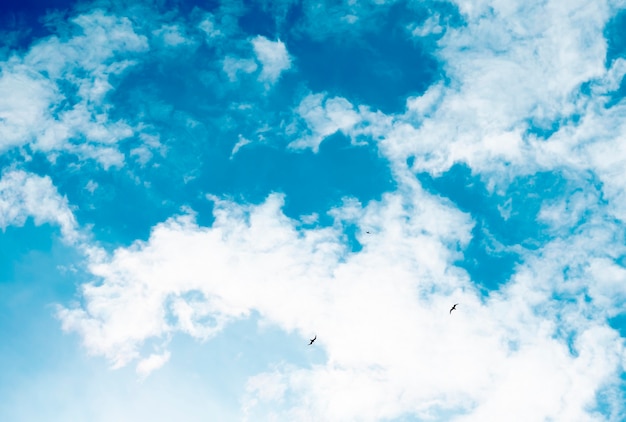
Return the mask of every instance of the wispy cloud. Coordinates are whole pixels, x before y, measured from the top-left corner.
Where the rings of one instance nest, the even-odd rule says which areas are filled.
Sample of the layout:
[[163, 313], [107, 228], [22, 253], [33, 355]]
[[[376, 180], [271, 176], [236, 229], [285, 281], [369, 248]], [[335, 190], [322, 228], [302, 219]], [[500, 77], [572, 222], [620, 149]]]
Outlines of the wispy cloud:
[[317, 152], [321, 143], [330, 136], [339, 132], [349, 137], [354, 144], [363, 143], [363, 139], [379, 139], [392, 128], [394, 117], [378, 112], [374, 112], [365, 106], [355, 106], [346, 99], [341, 97], [330, 97], [325, 93], [311, 93], [302, 99], [294, 111], [296, 119], [286, 128], [286, 132], [293, 140], [288, 147], [295, 149], [305, 149], [309, 148]]
[[167, 25], [167, 24], [153, 31], [153, 34], [161, 40], [166, 45], [172, 47], [187, 45], [193, 45], [194, 41], [190, 39], [185, 35], [183, 30], [180, 25], [173, 24]]
[[224, 59], [223, 64], [223, 68], [224, 72], [228, 75], [230, 81], [233, 82], [237, 81], [237, 74], [241, 72], [249, 74], [255, 72], [257, 69], [257, 64], [254, 60], [250, 59], [242, 58], [237, 58], [228, 56]]
[[47, 153], [52, 157], [62, 151], [97, 160], [105, 167], [116, 166], [123, 164], [123, 157], [116, 147], [117, 142], [133, 135], [133, 130], [124, 120], [110, 120], [104, 100], [106, 94], [113, 88], [108, 79], [120, 74], [132, 64], [125, 55], [129, 53], [140, 53], [147, 49], [146, 39], [135, 33], [129, 20], [105, 15], [101, 10], [75, 17], [76, 33], [65, 38], [50, 37], [34, 45], [23, 57], [15, 56], [0, 64], [3, 70], [0, 79], [1, 104], [0, 109], [0, 133], [4, 133], [3, 146], [5, 150], [14, 146], [29, 145], [33, 150]]
[[47, 223], [59, 226], [64, 240], [70, 243], [74, 243], [79, 240], [80, 236], [77, 223], [66, 198], [60, 195], [49, 177], [44, 177], [18, 170], [4, 171], [0, 180], [0, 227], [4, 230], [9, 226], [22, 226], [28, 218], [33, 218], [35, 223], [39, 225]]

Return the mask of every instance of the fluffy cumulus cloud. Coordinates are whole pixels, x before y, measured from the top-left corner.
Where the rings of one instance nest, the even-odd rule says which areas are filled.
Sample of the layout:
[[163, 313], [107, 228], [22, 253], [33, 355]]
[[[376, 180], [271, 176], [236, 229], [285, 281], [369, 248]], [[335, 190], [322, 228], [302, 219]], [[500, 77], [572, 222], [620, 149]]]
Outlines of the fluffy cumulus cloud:
[[[299, 223], [286, 217], [281, 210], [283, 198], [275, 195], [259, 206], [243, 207], [234, 203], [217, 201], [215, 214], [216, 220], [210, 228], [198, 227], [190, 214], [173, 218], [155, 228], [148, 242], [117, 250], [112, 256], [91, 264], [91, 270], [100, 280], [84, 287], [83, 292], [88, 307], [61, 310], [65, 328], [81, 332], [90, 351], [108, 356], [117, 363], [123, 364], [136, 357], [141, 344], [154, 337], [162, 338], [175, 329], [198, 338], [212, 337], [231, 319], [245, 317], [253, 310], [289, 331], [309, 332], [313, 328], [326, 333], [320, 343], [336, 344], [333, 360], [343, 361], [353, 354], [352, 348], [367, 340], [367, 334], [401, 336], [418, 327], [419, 316], [413, 307], [426, 299], [432, 289], [444, 295], [454, 292], [471, 297], [473, 293], [462, 273], [448, 266], [458, 255], [458, 243], [467, 241], [471, 222], [464, 216], [418, 190], [409, 203], [402, 196], [390, 195], [381, 204], [373, 203], [366, 207], [351, 203], [334, 211], [337, 227], [297, 230]], [[357, 220], [376, 236], [361, 236], [368, 253], [351, 254], [341, 240], [341, 224]], [[385, 356], [384, 348], [354, 355], [355, 359], [375, 362], [378, 356]], [[384, 313], [399, 330], [385, 334]], [[357, 331], [352, 325], [360, 320], [364, 322]]]
[[310, 136], [298, 139], [291, 144], [293, 148], [302, 148], [309, 147], [316, 151], [323, 140], [333, 134], [340, 131], [346, 133], [354, 127], [361, 119], [351, 103], [344, 98], [325, 98], [325, 94], [311, 94], [303, 99], [297, 109], [297, 113], [304, 121], [310, 132]]
[[457, 6], [467, 24], [457, 28], [448, 28], [440, 39], [437, 53], [450, 80], [445, 85], [435, 84], [419, 97], [407, 99], [407, 113], [397, 117], [396, 125], [381, 145], [385, 153], [399, 160], [411, 156], [415, 156], [414, 171], [443, 172], [459, 161], [468, 163], [477, 171], [488, 173], [505, 165], [513, 165], [520, 174], [570, 161], [580, 155], [577, 151], [563, 150], [562, 144], [551, 146], [560, 137], [554, 136], [544, 145], [545, 140], [536, 134], [541, 131], [549, 131], [555, 126], [562, 131], [577, 131], [577, 116], [596, 113], [602, 97], [584, 95], [583, 85], [590, 82], [602, 86], [615, 79], [612, 75], [621, 69], [620, 61], [605, 68], [606, 41], [603, 35], [604, 26], [617, 9], [615, 4], [607, 1], [592, 5], [583, 2], [562, 4], [550, 2], [459, 2]]
[[321, 143], [330, 136], [339, 133], [349, 137], [354, 144], [362, 144], [364, 139], [381, 139], [391, 129], [393, 122], [393, 117], [379, 112], [373, 112], [369, 107], [363, 106], [356, 107], [344, 97], [335, 97], [329, 98], [326, 93], [311, 93], [303, 98], [295, 110], [296, 119], [287, 128], [287, 132], [295, 138], [288, 146], [296, 150], [303, 149], [310, 149], [317, 152]]
[[[469, 241], [472, 222], [468, 217], [415, 187], [411, 194], [386, 196], [382, 202], [365, 205], [350, 203], [333, 211], [337, 226], [323, 229], [298, 230], [299, 222], [284, 217], [281, 196], [272, 196], [262, 205], [249, 207], [221, 201], [216, 204], [215, 223], [209, 228], [199, 227], [190, 214], [177, 217], [155, 227], [148, 242], [136, 244], [90, 265], [99, 280], [82, 288], [86, 307], [61, 309], [60, 314], [65, 329], [79, 332], [90, 352], [105, 355], [119, 366], [140, 358], [139, 349], [149, 341], [162, 345], [173, 332], [182, 332], [203, 340], [227, 328], [227, 322], [258, 312], [265, 321], [305, 336], [314, 331], [327, 354], [327, 362], [306, 369], [288, 365], [250, 378], [245, 408], [250, 421], [267, 416], [268, 405], [280, 420], [379, 420], [411, 413], [423, 418], [441, 419], [453, 414], [465, 415], [458, 420], [482, 420], [518, 416], [521, 421], [567, 416], [573, 420], [602, 419], [587, 410], [594, 408], [596, 392], [617, 382], [624, 351], [620, 334], [604, 325], [604, 319], [621, 299], [615, 293], [623, 269], [612, 264], [609, 274], [604, 267], [625, 248], [605, 240], [613, 228], [584, 231], [567, 252], [561, 240], [549, 245], [538, 255], [531, 255], [504, 290], [484, 301], [464, 272], [454, 265], [461, 247]], [[349, 221], [357, 222], [363, 249], [358, 253], [349, 252], [341, 240], [341, 225]], [[590, 264], [579, 273], [563, 281], [563, 270], [584, 260]], [[139, 362], [137, 369], [142, 375], [162, 360], [151, 356]], [[577, 296], [590, 278], [594, 280], [590, 304]], [[451, 298], [461, 303], [459, 318], [447, 313]], [[555, 295], [556, 291], [575, 300], [564, 308]], [[566, 330], [575, 332], [573, 344], [568, 346]]]
[[2, 124], [0, 128], [3, 149], [22, 144], [32, 139], [38, 123], [47, 118], [50, 105], [58, 100], [54, 85], [40, 77], [31, 77], [27, 74], [15, 72], [7, 72], [4, 68], [0, 83], [0, 90], [3, 94], [0, 100], [0, 116]]
[[257, 36], [252, 41], [253, 49], [258, 61], [262, 64], [262, 70], [259, 76], [260, 80], [265, 82], [274, 83], [280, 76], [283, 71], [288, 70], [291, 66], [291, 61], [285, 45], [281, 40], [272, 41], [262, 36]]
[[[611, 165], [594, 158], [604, 155], [598, 149], [606, 146], [607, 137], [617, 142], [610, 146], [620, 154], [618, 117], [623, 107], [619, 104], [607, 110], [603, 106], [608, 100], [606, 94], [617, 89], [624, 72], [621, 58], [605, 67], [607, 44], [603, 35], [604, 27], [619, 5], [611, 2], [589, 5], [583, 2], [563, 4], [536, 2], [520, 4], [513, 2], [462, 2], [457, 5], [467, 25], [448, 28], [438, 42], [437, 54], [449, 79], [448, 83], [435, 83], [420, 96], [407, 98], [406, 113], [383, 117], [394, 121], [392, 127], [385, 127], [380, 144], [382, 152], [398, 164], [413, 156], [413, 171], [444, 172], [457, 162], [466, 162], [476, 171], [488, 174], [512, 165], [518, 175], [568, 164], [590, 168], [602, 173]], [[303, 116], [316, 136], [294, 142], [296, 146], [317, 148], [320, 142], [332, 132], [349, 130], [360, 120], [367, 126], [380, 124], [382, 115], [357, 116], [355, 109], [367, 109], [350, 104], [339, 106], [339, 99], [326, 100], [332, 108], [322, 104], [322, 95], [316, 94], [304, 99], [296, 111]], [[596, 95], [585, 94], [583, 84], [591, 83]], [[542, 131], [549, 132], [556, 126], [557, 132], [547, 139], [539, 136]], [[608, 184], [616, 178], [606, 177]], [[598, 139], [583, 139], [592, 135]]]

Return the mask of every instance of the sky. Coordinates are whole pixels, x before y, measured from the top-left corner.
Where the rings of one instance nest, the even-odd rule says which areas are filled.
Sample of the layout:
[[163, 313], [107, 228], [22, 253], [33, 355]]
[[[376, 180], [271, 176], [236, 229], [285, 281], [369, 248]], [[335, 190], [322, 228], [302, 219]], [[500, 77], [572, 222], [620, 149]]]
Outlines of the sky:
[[622, 0], [450, 0], [275, 0], [140, 0], [25, 0], [2, 2], [0, 10], [0, 421], [455, 421], [624, 421], [626, 414], [626, 2]]

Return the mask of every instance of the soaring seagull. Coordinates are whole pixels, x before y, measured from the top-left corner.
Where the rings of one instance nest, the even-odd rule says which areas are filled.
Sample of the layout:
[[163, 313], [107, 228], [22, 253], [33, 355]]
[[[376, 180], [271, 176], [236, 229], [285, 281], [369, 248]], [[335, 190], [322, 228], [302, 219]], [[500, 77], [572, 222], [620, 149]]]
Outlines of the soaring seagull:
[[310, 340], [309, 346], [313, 344], [313, 343], [316, 339], [316, 334], [314, 338]]
[[455, 304], [454, 304], [450, 310], [450, 315], [452, 311], [456, 309], [456, 307], [458, 304], [459, 303]]

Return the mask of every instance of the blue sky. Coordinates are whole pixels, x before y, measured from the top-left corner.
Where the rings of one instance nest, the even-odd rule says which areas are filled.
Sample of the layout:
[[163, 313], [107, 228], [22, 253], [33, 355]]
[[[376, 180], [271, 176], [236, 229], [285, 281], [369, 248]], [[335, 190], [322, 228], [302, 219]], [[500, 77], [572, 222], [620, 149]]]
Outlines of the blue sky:
[[618, 421], [626, 419], [626, 240], [626, 118], [624, 4], [619, 1], [342, 1], [33, 1], [0, 5], [0, 320], [0, 421], [250, 420], [407, 421], [563, 420]]

